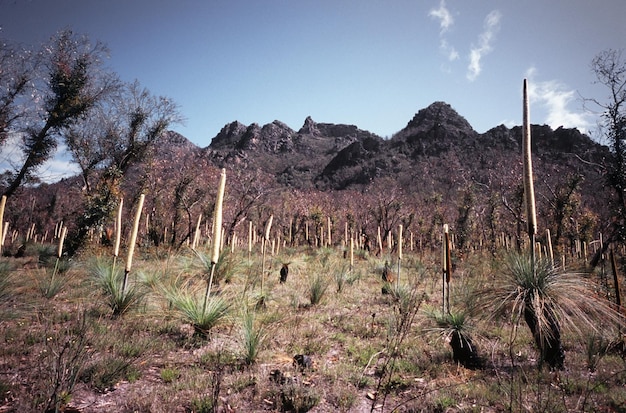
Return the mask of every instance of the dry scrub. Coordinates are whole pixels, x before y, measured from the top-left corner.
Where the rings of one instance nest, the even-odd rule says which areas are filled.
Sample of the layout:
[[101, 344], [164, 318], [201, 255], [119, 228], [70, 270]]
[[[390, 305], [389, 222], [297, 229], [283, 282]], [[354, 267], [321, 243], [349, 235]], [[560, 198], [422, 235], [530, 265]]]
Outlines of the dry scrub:
[[[137, 255], [128, 283], [142, 293], [124, 312], [117, 312], [90, 273], [92, 259], [80, 259], [58, 276], [67, 279], [55, 296], [43, 297], [35, 281], [43, 265], [35, 257], [41, 250], [31, 246], [27, 257], [0, 262], [0, 412], [58, 410], [89, 412], [315, 411], [319, 412], [414, 411], [624, 411], [626, 400], [626, 362], [613, 344], [618, 337], [617, 326], [607, 323], [581, 341], [578, 336], [564, 330], [565, 370], [538, 369], [538, 354], [531, 332], [517, 326], [510, 313], [484, 319], [475, 302], [476, 294], [494, 283], [505, 267], [499, 260], [477, 254], [457, 263], [451, 285], [451, 313], [464, 317], [432, 317], [441, 307], [440, 251], [403, 252], [401, 283], [386, 286], [381, 278], [386, 260], [395, 269], [396, 257], [359, 254], [352, 267], [341, 251], [329, 249], [282, 250], [278, 256], [248, 255], [247, 251], [221, 256], [212, 296], [228, 302], [228, 314], [203, 331], [175, 306], [174, 292], [198, 292], [200, 303], [206, 283], [206, 269], [192, 251], [169, 256], [158, 250]], [[470, 336], [480, 362], [467, 368], [455, 362], [449, 340], [456, 329]], [[281, 284], [279, 272], [284, 262], [290, 262], [288, 282]]]

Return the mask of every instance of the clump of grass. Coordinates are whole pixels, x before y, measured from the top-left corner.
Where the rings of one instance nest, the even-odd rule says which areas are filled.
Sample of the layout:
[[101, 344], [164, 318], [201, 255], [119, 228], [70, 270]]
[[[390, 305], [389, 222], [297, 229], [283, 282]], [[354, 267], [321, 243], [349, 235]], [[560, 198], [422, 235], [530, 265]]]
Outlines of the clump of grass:
[[265, 332], [262, 326], [263, 325], [255, 324], [255, 312], [248, 310], [244, 312], [242, 319], [241, 336], [242, 355], [245, 365], [251, 365], [255, 363], [258, 357], [262, 345], [265, 338]]
[[405, 340], [409, 335], [418, 312], [424, 300], [425, 295], [419, 288], [419, 278], [417, 278], [414, 284], [410, 286], [398, 285], [394, 288], [398, 297], [392, 302], [393, 306], [389, 316], [389, 325], [385, 347], [381, 352], [385, 357], [383, 362], [379, 367], [380, 374], [377, 385], [375, 396], [372, 401], [372, 407], [380, 402], [383, 412], [386, 400], [393, 386], [392, 385], [397, 367], [397, 362], [401, 355], [402, 348]]
[[125, 273], [122, 269], [113, 265], [113, 264], [101, 259], [96, 259], [90, 266], [90, 273], [93, 280], [102, 292], [105, 298], [107, 304], [111, 309], [115, 317], [125, 313], [134, 306], [138, 305], [144, 297], [144, 293], [137, 284], [124, 285]]
[[90, 385], [101, 392], [114, 389], [115, 384], [122, 380], [134, 381], [141, 375], [131, 360], [124, 358], [111, 356], [100, 360], [96, 361], [87, 367], [82, 373], [80, 377], [81, 381]]
[[197, 413], [214, 413], [215, 409], [212, 397], [208, 396], [199, 396], [201, 397], [196, 397], [192, 399], [191, 404], [191, 411]]
[[334, 278], [336, 286], [336, 292], [341, 293], [345, 285], [352, 285], [357, 278], [356, 277], [355, 273], [351, 272], [349, 267], [344, 267], [334, 272]]
[[212, 255], [206, 252], [198, 250], [193, 250], [196, 258], [194, 262], [198, 269], [202, 272], [203, 276], [208, 278], [213, 270], [213, 284], [218, 285], [222, 282], [228, 283], [231, 282], [237, 269], [237, 264], [236, 257], [228, 250], [224, 249], [219, 254], [217, 262], [212, 262]]
[[182, 288], [174, 288], [166, 292], [167, 298], [175, 309], [182, 315], [183, 319], [190, 323], [193, 327], [195, 332], [203, 338], [208, 338], [210, 331], [227, 317], [230, 311], [230, 304], [224, 299], [218, 296], [214, 296], [207, 299], [198, 292], [188, 291]]
[[180, 376], [180, 372], [178, 369], [174, 368], [169, 368], [169, 367], [161, 370], [160, 375], [161, 379], [166, 383], [171, 383], [178, 379]]
[[63, 290], [70, 280], [71, 279], [67, 276], [67, 272], [71, 267], [69, 260], [57, 259], [57, 262], [52, 270], [45, 268], [40, 271], [41, 276], [37, 275], [37, 286], [42, 296], [49, 299], [57, 295]]
[[4, 260], [0, 260], [0, 302], [8, 300], [11, 295], [12, 289], [12, 279], [11, 275], [13, 270], [13, 267], [9, 261]]
[[611, 342], [605, 338], [600, 335], [594, 334], [590, 334], [587, 338], [585, 347], [587, 359], [587, 367], [591, 372], [595, 372], [599, 362], [609, 351], [611, 346]]
[[318, 305], [321, 301], [327, 290], [329, 283], [327, 279], [323, 276], [319, 274], [316, 274], [309, 279], [309, 299], [311, 305]]
[[[58, 278], [58, 275], [65, 274], [70, 267], [69, 261], [62, 259], [63, 245], [67, 232], [67, 227], [63, 227], [59, 241], [58, 247], [54, 261], [54, 265], [49, 277], [43, 279], [38, 281], [38, 285], [42, 295], [46, 298], [51, 298], [58, 294], [68, 282], [67, 277]], [[46, 248], [39, 256], [39, 261], [46, 266], [51, 260], [50, 248]]]
[[282, 385], [279, 388], [271, 390], [268, 399], [273, 400], [275, 404], [280, 412], [291, 412], [304, 413], [309, 411], [319, 404], [322, 396], [313, 388], [304, 386], [298, 383], [289, 382]]

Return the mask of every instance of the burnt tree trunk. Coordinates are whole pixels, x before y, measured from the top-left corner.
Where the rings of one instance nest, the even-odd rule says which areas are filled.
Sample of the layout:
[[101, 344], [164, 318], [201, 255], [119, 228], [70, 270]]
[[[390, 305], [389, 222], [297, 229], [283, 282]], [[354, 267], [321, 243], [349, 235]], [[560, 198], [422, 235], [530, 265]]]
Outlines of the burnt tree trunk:
[[453, 351], [453, 358], [455, 362], [459, 363], [465, 367], [471, 369], [481, 367], [481, 360], [473, 343], [470, 337], [458, 331], [454, 331], [450, 338], [450, 345]]
[[542, 362], [547, 362], [551, 369], [562, 369], [565, 357], [565, 354], [562, 346], [560, 332], [560, 327], [552, 309], [548, 307], [543, 308], [543, 316], [547, 324], [547, 331], [541, 333], [537, 317], [536, 310], [531, 303], [526, 302], [524, 313], [524, 318], [531, 331], [536, 344], [540, 351], [541, 355], [540, 366]]

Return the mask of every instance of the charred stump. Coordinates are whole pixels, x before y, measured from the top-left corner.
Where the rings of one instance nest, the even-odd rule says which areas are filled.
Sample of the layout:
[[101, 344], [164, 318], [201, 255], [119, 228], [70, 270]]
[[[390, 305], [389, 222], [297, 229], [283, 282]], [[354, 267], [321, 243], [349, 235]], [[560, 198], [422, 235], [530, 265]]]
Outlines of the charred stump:
[[482, 361], [479, 356], [477, 350], [472, 341], [471, 337], [468, 336], [459, 331], [456, 330], [452, 332], [449, 343], [453, 351], [453, 360], [467, 368], [472, 369], [481, 367]]
[[542, 316], [546, 321], [547, 327], [547, 331], [541, 331], [536, 312], [536, 310], [528, 300], [525, 304], [524, 315], [524, 319], [530, 329], [536, 344], [540, 351], [541, 355], [540, 364], [546, 361], [552, 370], [558, 369], [559, 370], [563, 369], [565, 354], [561, 340], [560, 331], [560, 327], [552, 309], [548, 307], [544, 307]]

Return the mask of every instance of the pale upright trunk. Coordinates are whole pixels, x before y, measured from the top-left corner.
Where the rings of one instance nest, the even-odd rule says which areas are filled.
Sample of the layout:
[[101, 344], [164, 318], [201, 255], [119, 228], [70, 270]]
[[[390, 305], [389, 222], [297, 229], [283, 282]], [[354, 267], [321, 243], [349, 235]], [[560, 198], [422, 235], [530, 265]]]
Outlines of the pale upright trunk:
[[222, 208], [225, 189], [226, 175], [224, 167], [221, 171], [213, 217], [213, 239], [210, 272], [210, 276], [207, 282], [207, 287], [203, 307], [203, 312], [206, 308], [207, 302], [210, 295], [216, 265], [219, 259], [221, 246], [222, 226]]
[[122, 292], [125, 293], [127, 284], [128, 276], [131, 269], [135, 246], [140, 222], [141, 216], [145, 195], [141, 193], [139, 200], [136, 213], [130, 240], [128, 248], [128, 254], [125, 269], [124, 279], [123, 281]]
[[6, 202], [7, 197], [4, 194], [0, 199], [0, 255], [2, 252], [2, 250], [4, 238], [3, 234], [4, 234], [3, 222], [4, 218], [4, 213]]
[[534, 251], [535, 237], [537, 230], [537, 224], [535, 204], [534, 186], [532, 165], [531, 134], [529, 116], [528, 84], [526, 79], [524, 79], [523, 86], [523, 134], [522, 138], [523, 156], [523, 174], [524, 196], [526, 210], [527, 224], [527, 231], [529, 235], [532, 258], [534, 264]]

